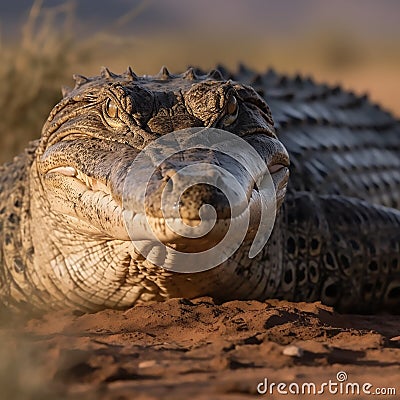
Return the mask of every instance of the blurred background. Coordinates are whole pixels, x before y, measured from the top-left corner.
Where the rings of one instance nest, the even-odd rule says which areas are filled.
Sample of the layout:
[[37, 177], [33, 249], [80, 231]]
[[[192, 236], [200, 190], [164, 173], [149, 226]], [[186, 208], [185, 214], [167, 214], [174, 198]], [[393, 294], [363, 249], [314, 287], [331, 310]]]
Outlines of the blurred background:
[[235, 69], [240, 61], [261, 72], [271, 66], [283, 73], [301, 73], [334, 84], [339, 84], [360, 94], [368, 93], [373, 101], [380, 103], [398, 117], [400, 113], [400, 2], [396, 0], [241, 0], [162, 0], [98, 0], [94, 1], [32, 0], [20, 0], [12, 2], [1, 0], [0, 5], [0, 105], [2, 111], [0, 121], [0, 163], [9, 160], [24, 148], [28, 140], [39, 137], [43, 123], [53, 105], [60, 99], [62, 85], [73, 85], [71, 74], [96, 75], [101, 65], [105, 65], [115, 72], [123, 72], [129, 64], [138, 74], [156, 74], [163, 64], [173, 72], [181, 72], [189, 64], [211, 69], [218, 62]]

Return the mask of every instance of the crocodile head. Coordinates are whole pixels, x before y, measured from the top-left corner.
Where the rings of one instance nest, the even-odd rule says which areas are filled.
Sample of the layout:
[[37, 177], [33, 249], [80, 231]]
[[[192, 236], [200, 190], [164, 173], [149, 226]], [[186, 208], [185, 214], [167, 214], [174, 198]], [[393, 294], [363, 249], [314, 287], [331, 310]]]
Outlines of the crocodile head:
[[[127, 306], [137, 301], [180, 295], [213, 294], [190, 289], [178, 288], [173, 274], [151, 264], [132, 244], [131, 237], [124, 215], [124, 201], [130, 202], [134, 216], [145, 214], [158, 240], [170, 247], [198, 252], [217, 244], [226, 232], [226, 221], [238, 215], [251, 203], [249, 230], [245, 240], [252, 239], [252, 224], [258, 224], [261, 203], [257, 199], [257, 180], [238, 162], [233, 157], [216, 150], [200, 148], [184, 152], [177, 152], [155, 166], [149, 180], [140, 179], [141, 171], [132, 170], [132, 163], [141, 152], [163, 136], [189, 128], [216, 128], [241, 138], [252, 146], [265, 162], [266, 168], [261, 174], [271, 174], [275, 190], [277, 207], [282, 203], [288, 178], [288, 156], [286, 150], [276, 137], [270, 110], [262, 98], [250, 87], [224, 79], [217, 70], [205, 75], [197, 75], [192, 68], [180, 75], [171, 75], [164, 67], [158, 75], [138, 77], [129, 69], [123, 75], [117, 75], [104, 68], [100, 76], [90, 78], [75, 76], [76, 84], [74, 89], [66, 91], [62, 100], [52, 111], [43, 129], [42, 136], [31, 171], [34, 188], [32, 215], [36, 257], [42, 265], [50, 265], [49, 280], [63, 280], [65, 288], [59, 290], [74, 304], [86, 304], [80, 308], [92, 309], [103, 306]], [[165, 221], [178, 214], [187, 226], [195, 226], [200, 222], [201, 208], [206, 204], [212, 205], [217, 222], [209, 233], [199, 238], [184, 238], [167, 228]], [[190, 174], [179, 173], [180, 168], [200, 162], [219, 167], [229, 174], [212, 173], [219, 185], [209, 184], [203, 180], [204, 169], [190, 169]], [[221, 187], [229, 189], [233, 176], [245, 193], [245, 201], [240, 197], [235, 204], [230, 203]], [[192, 279], [189, 274], [184, 274], [186, 282]], [[170, 196], [165, 196], [165, 190], [170, 191]], [[136, 235], [141, 235], [146, 233], [136, 231]], [[161, 290], [162, 285], [170, 288]], [[143, 199], [138, 193], [145, 193]], [[126, 183], [130, 175], [128, 189]]]

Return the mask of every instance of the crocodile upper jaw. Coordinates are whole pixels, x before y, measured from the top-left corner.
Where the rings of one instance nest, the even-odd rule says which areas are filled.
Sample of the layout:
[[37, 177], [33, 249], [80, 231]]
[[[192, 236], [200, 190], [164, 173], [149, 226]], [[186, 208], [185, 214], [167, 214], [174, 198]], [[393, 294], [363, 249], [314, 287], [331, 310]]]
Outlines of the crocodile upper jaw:
[[[196, 251], [213, 246], [223, 238], [233, 219], [243, 218], [245, 210], [249, 211], [250, 218], [247, 229], [246, 240], [253, 238], [259, 222], [261, 202], [256, 181], [233, 159], [217, 153], [213, 154], [208, 153], [208, 165], [217, 166], [223, 171], [228, 171], [228, 175], [214, 171], [211, 184], [204, 183], [192, 184], [192, 182], [204, 182], [207, 171], [199, 169], [197, 165], [205, 162], [205, 155], [200, 152], [191, 154], [186, 163], [184, 155], [177, 155], [176, 171], [171, 171], [171, 165], [174, 165], [174, 158], [169, 158], [167, 166], [161, 166], [147, 184], [146, 196], [141, 207], [129, 206], [135, 203], [135, 196], [144, 190], [139, 179], [135, 179], [128, 198], [125, 181], [132, 160], [120, 153], [114, 158], [114, 162], [101, 166], [104, 151], [99, 151], [99, 159], [93, 161], [89, 169], [84, 165], [79, 169], [79, 152], [74, 151], [75, 157], [69, 157], [70, 165], [56, 165], [46, 164], [46, 152], [42, 159], [42, 165], [47, 165], [43, 181], [56, 212], [85, 222], [85, 234], [91, 225], [94, 235], [112, 239], [127, 240], [135, 240], [156, 239], [169, 246]], [[276, 198], [276, 207], [279, 208], [285, 194], [288, 179], [287, 156], [283, 147], [277, 139], [265, 137], [262, 139], [272, 143], [270, 155], [264, 152], [266, 169], [263, 173], [271, 176]], [[56, 151], [76, 150], [77, 146], [72, 142], [56, 145]], [[243, 197], [232, 196], [233, 202], [229, 203], [223, 191], [234, 191], [243, 191]], [[198, 176], [193, 176], [193, 170], [187, 175], [179, 171], [178, 167], [191, 166], [195, 167]], [[136, 216], [134, 230], [127, 218], [132, 220]], [[125, 154], [136, 155], [128, 149], [124, 149]], [[189, 232], [198, 229], [194, 239]], [[166, 193], [166, 203], [162, 204], [162, 195]], [[107, 175], [100, 176], [99, 171], [108, 171]], [[98, 170], [93, 169], [93, 164], [97, 164]], [[131, 214], [124, 213], [128, 209]], [[125, 205], [123, 200], [125, 190]]]

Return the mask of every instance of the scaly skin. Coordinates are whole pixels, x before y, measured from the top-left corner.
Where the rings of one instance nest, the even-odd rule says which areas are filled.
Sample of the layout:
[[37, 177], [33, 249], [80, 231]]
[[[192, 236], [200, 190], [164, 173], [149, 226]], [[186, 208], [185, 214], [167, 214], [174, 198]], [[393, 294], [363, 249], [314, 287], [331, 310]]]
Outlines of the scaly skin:
[[[92, 78], [76, 77], [76, 85], [52, 111], [44, 127], [40, 141], [31, 144], [27, 152], [0, 170], [1, 299], [6, 306], [39, 309], [75, 308], [88, 312], [108, 307], [125, 308], [140, 302], [178, 297], [214, 296], [218, 300], [280, 297], [298, 301], [321, 300], [341, 311], [356, 312], [373, 312], [383, 309], [398, 313], [400, 301], [400, 211], [400, 125], [394, 118], [368, 102], [340, 89], [315, 84], [309, 80], [286, 78], [270, 72], [262, 76], [243, 68], [233, 75], [223, 69], [221, 73], [235, 81], [227, 81], [217, 72], [199, 76], [190, 68], [185, 74], [172, 76], [164, 69], [156, 77], [136, 77], [131, 70], [120, 76], [103, 69], [102, 76]], [[281, 142], [286, 146], [292, 161], [289, 191], [278, 215], [273, 232], [265, 248], [253, 259], [247, 258], [249, 242], [245, 241], [232, 257], [222, 264], [208, 271], [186, 274], [171, 272], [152, 264], [137, 251], [130, 240], [122, 216], [123, 187], [129, 166], [140, 151], [159, 136], [188, 127], [216, 127], [238, 135], [253, 145], [268, 165], [278, 194], [277, 206], [281, 206], [287, 183], [287, 153]], [[219, 220], [229, 217], [228, 203], [212, 186], [197, 184], [187, 191], [180, 205], [181, 217], [196, 222], [200, 206], [208, 202], [215, 207]], [[242, 182], [249, 201], [254, 191], [254, 183], [235, 163], [214, 152], [206, 153], [194, 152], [184, 163], [204, 160], [227, 169]], [[169, 179], [171, 163], [155, 175], [144, 209], [159, 222], [158, 229], [166, 231], [160, 212], [158, 189]], [[250, 84], [271, 106], [275, 127], [267, 103], [246, 84]], [[140, 187], [132, 189], [133, 198]], [[167, 241], [176, 246], [183, 243]]]

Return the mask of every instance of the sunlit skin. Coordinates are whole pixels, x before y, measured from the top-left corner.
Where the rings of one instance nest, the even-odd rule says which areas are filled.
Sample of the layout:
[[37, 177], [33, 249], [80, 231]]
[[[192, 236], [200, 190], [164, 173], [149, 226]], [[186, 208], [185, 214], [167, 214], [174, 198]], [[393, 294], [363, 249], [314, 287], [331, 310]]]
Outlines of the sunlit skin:
[[[317, 85], [310, 80], [288, 79], [272, 72], [260, 76], [244, 70], [235, 75], [225, 71], [212, 71], [207, 75], [193, 69], [173, 76], [164, 67], [158, 75], [139, 77], [130, 69], [120, 76], [104, 68], [100, 76], [89, 78], [77, 76], [75, 89], [65, 91], [63, 100], [51, 111], [39, 141], [31, 144], [27, 152], [9, 165], [2, 167], [1, 216], [2, 300], [9, 306], [42, 309], [72, 308], [89, 311], [105, 308], [126, 308], [138, 303], [175, 297], [213, 296], [217, 300], [283, 298], [299, 301], [321, 301], [342, 311], [371, 312], [381, 309], [398, 311], [400, 292], [398, 264], [400, 221], [399, 208], [399, 126], [396, 120], [368, 102], [340, 89]], [[244, 207], [250, 205], [250, 221], [244, 241], [233, 255], [215, 267], [203, 272], [190, 272], [190, 264], [181, 274], [149, 261], [133, 244], [123, 215], [125, 184], [130, 167], [140, 152], [160, 137], [189, 128], [215, 128], [242, 138], [261, 158], [266, 166], [262, 173], [271, 177], [274, 187], [277, 216], [272, 234], [264, 248], [253, 258], [249, 258], [249, 251], [263, 205], [257, 200], [258, 184], [235, 160], [212, 150], [198, 150], [175, 156], [158, 166], [144, 189], [140, 171], [132, 171], [133, 179], [128, 191], [128, 200], [135, 206], [139, 192], [147, 189], [143, 209], [132, 209], [138, 215], [144, 212], [157, 238], [169, 248], [200, 250], [214, 247], [223, 236], [225, 223]], [[162, 191], [175, 179], [173, 188], [185, 187], [184, 182], [174, 177], [178, 169], [202, 161], [228, 171], [243, 190], [245, 200], [231, 206], [214, 186], [200, 183], [184, 191], [179, 202], [179, 215], [189, 227], [198, 225], [200, 209], [208, 203], [214, 209], [217, 220], [214, 230], [199, 239], [176, 237], [167, 230], [165, 216], [173, 213], [177, 203], [166, 196], [165, 207], [161, 208]], [[151, 251], [155, 245], [151, 240], [146, 244]], [[291, 175], [287, 193], [290, 155]], [[251, 161], [250, 152], [242, 157]]]

